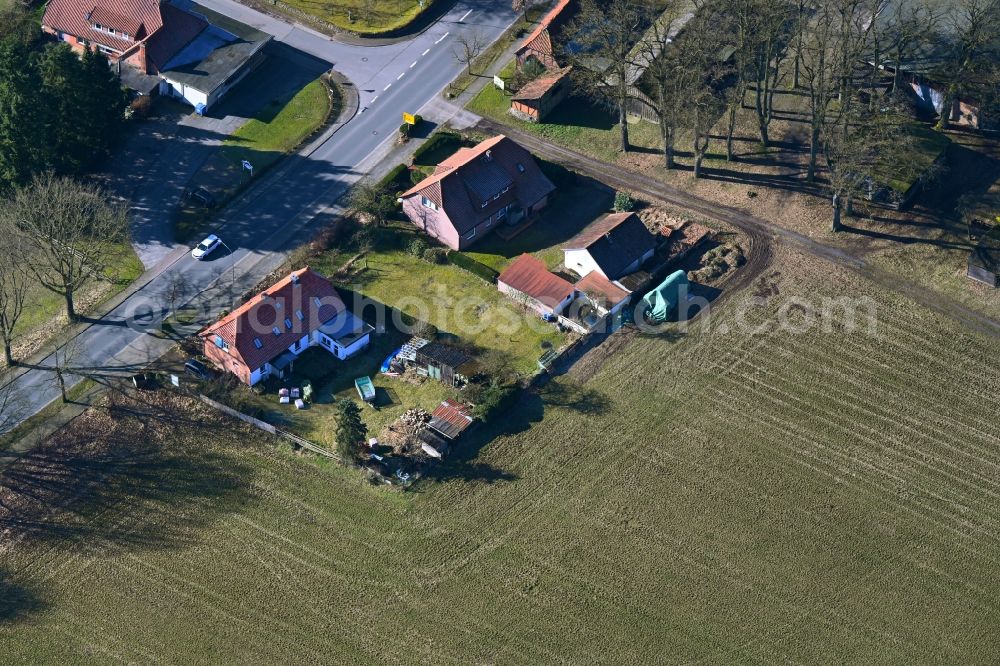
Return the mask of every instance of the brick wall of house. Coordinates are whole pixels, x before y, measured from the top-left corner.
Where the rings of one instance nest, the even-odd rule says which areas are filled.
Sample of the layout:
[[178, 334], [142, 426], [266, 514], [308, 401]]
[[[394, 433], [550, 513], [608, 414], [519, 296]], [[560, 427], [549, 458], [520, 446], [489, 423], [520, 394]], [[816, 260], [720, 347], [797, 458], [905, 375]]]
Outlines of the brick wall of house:
[[245, 384], [250, 385], [250, 370], [240, 361], [237, 358], [216, 346], [211, 337], [205, 337], [203, 345], [203, 353], [215, 367], [224, 372], [229, 372], [234, 374]]
[[430, 236], [452, 249], [461, 249], [460, 245], [461, 241], [458, 234], [444, 210], [432, 210], [422, 205], [419, 193], [403, 199], [403, 211], [414, 225], [423, 230]]

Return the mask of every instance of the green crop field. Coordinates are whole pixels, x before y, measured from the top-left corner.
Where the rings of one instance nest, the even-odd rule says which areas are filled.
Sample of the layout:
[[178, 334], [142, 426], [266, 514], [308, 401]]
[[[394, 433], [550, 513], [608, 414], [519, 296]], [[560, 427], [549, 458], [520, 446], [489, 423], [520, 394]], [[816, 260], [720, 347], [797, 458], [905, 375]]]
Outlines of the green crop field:
[[[239, 426], [221, 430], [217, 418], [196, 407], [144, 427], [124, 409], [85, 416], [33, 461], [3, 472], [0, 510], [0, 643], [6, 662], [339, 663], [365, 661], [415, 663], [998, 663], [1000, 488], [1000, 344], [827, 266], [804, 268], [802, 258], [781, 252], [770, 272], [685, 333], [654, 337], [620, 335], [602, 364], [594, 354], [538, 393], [527, 393], [502, 425], [505, 432], [473, 431], [437, 481], [410, 495], [367, 485], [355, 473], [292, 456]], [[849, 333], [843, 313], [831, 307], [805, 332], [811, 306], [826, 296], [872, 297], [877, 325]], [[48, 516], [36, 507], [60, 501], [66, 508]]]

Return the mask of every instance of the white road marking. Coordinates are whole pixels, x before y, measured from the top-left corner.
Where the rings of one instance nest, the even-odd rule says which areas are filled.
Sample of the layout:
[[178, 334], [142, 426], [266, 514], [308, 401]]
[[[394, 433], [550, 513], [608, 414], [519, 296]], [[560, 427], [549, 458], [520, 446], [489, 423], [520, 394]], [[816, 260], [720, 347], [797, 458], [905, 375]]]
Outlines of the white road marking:
[[376, 97], [373, 97], [370, 103], [372, 104], [378, 99], [378, 95], [374, 96]]
[[421, 55], [422, 57], [427, 55], [429, 53], [430, 49], [431, 48], [427, 48]]
[[439, 38], [439, 39], [434, 42], [435, 45], [438, 44], [446, 38], [450, 33], [451, 32], [446, 32], [446, 33]]
[[417, 62], [418, 61], [415, 61], [408, 67], [411, 68], [411, 69], [416, 66]]
[[405, 75], [405, 72], [401, 73], [400, 73], [396, 80], [398, 81], [399, 80]]
[[390, 87], [391, 87], [392, 83], [389, 83], [388, 85], [384, 87], [383, 92], [387, 91]]
[[474, 11], [471, 9], [465, 13], [459, 20], [459, 22], [464, 22], [464, 20]]

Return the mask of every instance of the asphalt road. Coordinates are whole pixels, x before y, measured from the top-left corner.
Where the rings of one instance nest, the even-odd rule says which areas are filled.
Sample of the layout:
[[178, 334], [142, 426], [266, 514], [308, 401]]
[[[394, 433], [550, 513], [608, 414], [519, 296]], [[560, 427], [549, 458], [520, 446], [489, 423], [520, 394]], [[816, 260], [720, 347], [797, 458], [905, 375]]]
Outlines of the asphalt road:
[[462, 70], [453, 53], [457, 36], [478, 32], [491, 43], [517, 18], [507, 2], [460, 0], [449, 13], [413, 40], [384, 46], [371, 47], [343, 44], [304, 28], [290, 25], [229, 0], [202, 0], [202, 5], [273, 34], [278, 41], [326, 62], [349, 78], [359, 90], [361, 111], [346, 125], [306, 156], [294, 155], [220, 216], [217, 232], [229, 247], [208, 261], [195, 261], [187, 254], [166, 261], [157, 268], [158, 274], [102, 319], [93, 322], [59, 352], [20, 372], [4, 386], [16, 392], [17, 422], [35, 413], [60, 395], [52, 368], [57, 364], [78, 371], [68, 376], [70, 385], [94, 374], [130, 372], [154, 362], [175, 343], [148, 334], [169, 307], [168, 288], [178, 282], [185, 288], [182, 302], [195, 298], [217, 312], [283, 262], [283, 251], [308, 237], [311, 219], [338, 199], [358, 178], [370, 171], [391, 148], [403, 112], [416, 112], [439, 93]]

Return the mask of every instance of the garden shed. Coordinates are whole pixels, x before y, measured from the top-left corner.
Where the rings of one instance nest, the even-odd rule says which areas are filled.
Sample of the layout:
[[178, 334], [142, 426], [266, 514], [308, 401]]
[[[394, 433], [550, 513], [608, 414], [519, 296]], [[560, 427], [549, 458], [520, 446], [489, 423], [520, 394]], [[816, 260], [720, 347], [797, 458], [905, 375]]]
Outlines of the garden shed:
[[425, 345], [415, 352], [415, 363], [419, 372], [450, 386], [455, 386], [465, 382], [474, 370], [474, 359], [464, 351], [454, 346], [437, 342]]
[[994, 287], [1000, 286], [1000, 226], [996, 226], [990, 233], [983, 236], [976, 248], [971, 251], [968, 260], [967, 277]]

